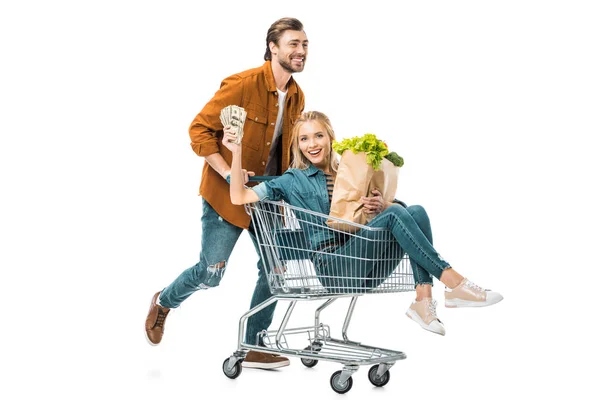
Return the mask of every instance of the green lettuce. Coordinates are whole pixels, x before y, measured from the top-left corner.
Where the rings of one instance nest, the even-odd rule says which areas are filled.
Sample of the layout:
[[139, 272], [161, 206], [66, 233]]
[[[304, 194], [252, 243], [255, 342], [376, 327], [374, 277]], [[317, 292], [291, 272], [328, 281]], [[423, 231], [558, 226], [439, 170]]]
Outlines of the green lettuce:
[[390, 153], [386, 144], [371, 133], [368, 133], [362, 136], [344, 139], [340, 142], [334, 141], [332, 145], [333, 149], [339, 154], [342, 155], [344, 151], [351, 150], [355, 153], [364, 152], [366, 153], [367, 163], [371, 165], [375, 170], [379, 170], [383, 158], [385, 158], [392, 162], [395, 166], [400, 167], [404, 164], [403, 158], [394, 152]]

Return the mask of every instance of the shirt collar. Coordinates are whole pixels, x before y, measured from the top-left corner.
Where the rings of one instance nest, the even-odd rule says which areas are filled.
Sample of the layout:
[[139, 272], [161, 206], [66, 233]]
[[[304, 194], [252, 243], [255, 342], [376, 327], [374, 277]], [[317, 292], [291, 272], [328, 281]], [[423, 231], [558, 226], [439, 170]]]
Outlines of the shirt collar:
[[301, 171], [304, 173], [308, 176], [313, 176], [319, 173], [321, 170], [317, 168], [312, 164], [310, 164], [308, 168]]
[[[271, 61], [267, 60], [263, 65], [263, 72], [267, 86], [267, 91], [277, 93], [277, 89], [272, 69]], [[293, 76], [291, 76], [287, 86], [287, 93], [288, 97], [290, 97], [297, 92], [296, 84]]]

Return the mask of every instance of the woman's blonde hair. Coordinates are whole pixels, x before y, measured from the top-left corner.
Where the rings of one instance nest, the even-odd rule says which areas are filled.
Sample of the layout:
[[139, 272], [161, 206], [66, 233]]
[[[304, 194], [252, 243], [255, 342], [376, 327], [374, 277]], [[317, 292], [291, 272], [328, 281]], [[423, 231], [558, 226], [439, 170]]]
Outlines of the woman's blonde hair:
[[325, 128], [330, 140], [330, 153], [328, 154], [331, 171], [337, 171], [339, 162], [332, 146], [335, 139], [335, 135], [330, 120], [324, 113], [317, 111], [308, 111], [303, 113], [302, 113], [293, 126], [291, 138], [290, 151], [292, 157], [291, 168], [306, 169], [312, 164], [303, 154], [299, 147], [299, 134], [301, 126], [306, 122], [313, 121], [320, 123]]

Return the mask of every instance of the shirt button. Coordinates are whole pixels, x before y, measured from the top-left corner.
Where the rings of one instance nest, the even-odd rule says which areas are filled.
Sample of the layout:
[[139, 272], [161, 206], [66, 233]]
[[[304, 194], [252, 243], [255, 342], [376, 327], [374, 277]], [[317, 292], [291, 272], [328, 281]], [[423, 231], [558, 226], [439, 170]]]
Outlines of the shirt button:
[[255, 117], [255, 121], [258, 121], [258, 117]]
[[262, 165], [264, 166], [266, 164], [263, 160]]
[[276, 107], [278, 107], [278, 103], [277, 102]]
[[271, 143], [272, 142], [267, 142], [266, 144], [268, 147]]
[[274, 125], [273, 121], [271, 124], [272, 125]]

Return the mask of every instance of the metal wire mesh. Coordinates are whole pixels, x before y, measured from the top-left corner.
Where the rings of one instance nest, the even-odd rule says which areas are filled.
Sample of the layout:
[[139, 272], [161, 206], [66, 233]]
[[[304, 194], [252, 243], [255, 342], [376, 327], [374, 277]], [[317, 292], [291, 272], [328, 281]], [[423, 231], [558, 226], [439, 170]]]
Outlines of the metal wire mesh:
[[414, 290], [414, 280], [409, 260], [389, 230], [354, 224], [322, 214], [292, 206], [283, 202], [263, 201], [247, 205], [247, 211], [252, 215], [252, 220], [271, 291], [275, 295], [303, 295], [359, 294], [399, 292]]

